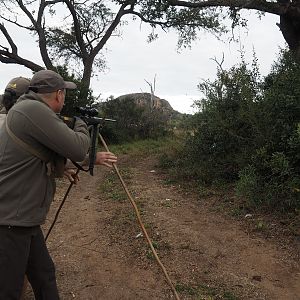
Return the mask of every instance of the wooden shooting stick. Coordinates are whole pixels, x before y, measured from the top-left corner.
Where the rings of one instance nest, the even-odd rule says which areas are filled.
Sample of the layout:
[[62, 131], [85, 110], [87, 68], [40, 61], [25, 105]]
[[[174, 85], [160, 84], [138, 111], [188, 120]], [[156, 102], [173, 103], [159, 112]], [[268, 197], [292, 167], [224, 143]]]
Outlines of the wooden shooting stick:
[[[113, 167], [125, 191], [127, 195], [127, 196], [131, 203], [135, 211], [138, 222], [141, 228], [145, 238], [150, 247], [153, 254], [157, 262], [161, 268], [165, 276], [168, 283], [169, 284], [174, 295], [177, 300], [181, 300], [180, 299], [174, 286], [168, 274], [166, 269], [160, 260], [148, 234], [145, 228], [141, 219], [140, 213], [137, 206], [128, 189], [126, 185], [121, 176], [116, 164], [113, 163]], [[99, 132], [99, 138], [107, 152], [110, 152], [106, 143], [101, 134]]]

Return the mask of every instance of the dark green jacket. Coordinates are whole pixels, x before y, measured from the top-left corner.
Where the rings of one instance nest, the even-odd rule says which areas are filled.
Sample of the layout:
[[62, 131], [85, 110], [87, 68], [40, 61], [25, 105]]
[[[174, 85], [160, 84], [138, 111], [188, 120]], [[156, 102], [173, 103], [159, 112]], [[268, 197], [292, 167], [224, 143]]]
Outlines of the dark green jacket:
[[[47, 163], [43, 161], [25, 150], [13, 140], [7, 132], [5, 124], [0, 129], [0, 225], [27, 226], [33, 226], [43, 224], [45, 219], [55, 192], [55, 182], [53, 174], [47, 176]], [[82, 120], [77, 120], [75, 124], [74, 130], [71, 130], [35, 93], [31, 92], [20, 97], [18, 101], [10, 110], [7, 116], [7, 124], [10, 130], [21, 140], [35, 149], [40, 153], [52, 160], [63, 157], [68, 158], [74, 161], [82, 161], [85, 157], [88, 151], [90, 139], [86, 124]]]

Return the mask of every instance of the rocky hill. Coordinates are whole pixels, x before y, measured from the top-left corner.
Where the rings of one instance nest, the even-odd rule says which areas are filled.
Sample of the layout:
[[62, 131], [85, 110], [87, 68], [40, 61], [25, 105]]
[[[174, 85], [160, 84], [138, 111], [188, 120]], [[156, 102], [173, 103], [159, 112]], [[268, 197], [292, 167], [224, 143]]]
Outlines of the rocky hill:
[[147, 108], [150, 110], [157, 110], [170, 117], [171, 118], [178, 116], [180, 113], [172, 108], [172, 107], [168, 101], [164, 99], [162, 99], [154, 95], [153, 96], [149, 93], [130, 93], [132, 94], [128, 94], [120, 96], [115, 99], [121, 101], [131, 99], [139, 106]]
[[107, 101], [99, 103], [98, 110], [101, 117], [110, 118], [117, 120], [113, 126], [106, 126], [106, 136], [112, 143], [122, 143], [140, 139], [157, 138], [163, 136], [165, 136], [174, 130], [186, 116], [173, 109], [167, 100], [154, 96], [149, 93], [131, 93], [116, 98], [110, 97]]

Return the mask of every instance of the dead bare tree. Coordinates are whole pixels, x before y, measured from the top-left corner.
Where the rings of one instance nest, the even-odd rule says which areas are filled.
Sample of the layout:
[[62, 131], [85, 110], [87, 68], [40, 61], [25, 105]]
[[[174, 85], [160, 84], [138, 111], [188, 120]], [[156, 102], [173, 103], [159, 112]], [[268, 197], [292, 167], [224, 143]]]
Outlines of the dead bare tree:
[[153, 84], [148, 81], [145, 78], [145, 82], [149, 85], [151, 93], [149, 94], [151, 95], [150, 98], [150, 111], [152, 112], [154, 108], [155, 105], [154, 100], [156, 85], [156, 73], [153, 80]]

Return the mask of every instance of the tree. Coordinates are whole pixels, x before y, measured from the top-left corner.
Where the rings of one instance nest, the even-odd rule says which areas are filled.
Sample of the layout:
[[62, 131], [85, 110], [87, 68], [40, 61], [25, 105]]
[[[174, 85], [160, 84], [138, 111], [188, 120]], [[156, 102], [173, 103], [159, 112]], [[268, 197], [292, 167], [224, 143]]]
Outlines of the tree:
[[[221, 17], [225, 17], [222, 12], [223, 7], [229, 9], [224, 13], [233, 20], [232, 25], [240, 24], [245, 24], [245, 20], [240, 17], [240, 11], [244, 9], [249, 10], [254, 10], [263, 13], [268, 13], [280, 16], [280, 23], [278, 25], [286, 42], [291, 50], [295, 53], [297, 58], [300, 59], [300, 0], [279, 0], [275, 1], [259, 0], [210, 0], [193, 0], [189, 1], [173, 0], [165, 0], [158, 3], [164, 2], [168, 5], [175, 8], [183, 7], [185, 9], [179, 10], [175, 13], [176, 18], [182, 16], [186, 21], [189, 20], [192, 27], [198, 26], [198, 24], [192, 22], [199, 20], [202, 16], [206, 17], [211, 15], [211, 22], [217, 24], [218, 24]], [[179, 23], [176, 28], [183, 32]], [[159, 15], [160, 11], [153, 13]], [[221, 9], [218, 13], [217, 9]]]
[[[97, 67], [101, 69], [105, 66], [105, 61], [101, 55], [104, 47], [109, 38], [120, 35], [120, 27], [125, 24], [124, 16], [130, 15], [152, 25], [153, 30], [149, 35], [149, 40], [155, 39], [157, 35], [154, 29], [158, 26], [165, 30], [173, 28], [179, 32], [179, 46], [187, 45], [196, 38], [201, 30], [205, 30], [217, 35], [225, 31], [225, 26], [221, 24], [224, 18], [231, 18], [233, 27], [239, 24], [245, 24], [239, 14], [241, 9], [250, 9], [265, 13], [277, 14], [281, 17], [279, 25], [283, 35], [289, 46], [300, 58], [300, 1], [292, 0], [271, 1], [255, 0], [250, 1], [234, 0], [181, 1], [177, 0], [88, 0], [84, 1], [64, 0], [0, 0], [1, 16], [0, 31], [5, 40], [0, 43], [0, 63], [22, 65], [32, 70], [37, 71], [44, 68], [56, 70], [57, 65], [68, 65], [69, 70], [75, 71], [80, 74], [82, 85], [80, 97], [86, 99], [93, 70]], [[37, 41], [43, 65], [24, 57], [19, 54], [19, 46], [13, 36], [10, 25], [29, 31]]]
[[[2, 0], [0, 3], [1, 14], [0, 18], [4, 21], [0, 26], [0, 30], [5, 38], [7, 44], [0, 45], [0, 62], [5, 63], [9, 63], [22, 65], [34, 71], [40, 70], [44, 68], [55, 70], [58, 64], [59, 59], [63, 59], [63, 64], [75, 61], [76, 65], [75, 69], [81, 74], [82, 88], [80, 97], [84, 99], [87, 95], [93, 70], [93, 66], [103, 67], [103, 59], [99, 58], [99, 53], [113, 33], [116, 34], [115, 30], [117, 26], [121, 24], [121, 17], [130, 11], [126, 8], [130, 1], [126, 1], [119, 5], [119, 10], [114, 14], [109, 7], [105, 6], [105, 1], [92, 1], [76, 2], [72, 0], [56, 0], [44, 1]], [[44, 66], [38, 64], [25, 58], [21, 57], [18, 53], [18, 47], [9, 31], [7, 27], [8, 24], [12, 24], [20, 28], [25, 29], [37, 37], [39, 49]], [[49, 25], [52, 17], [54, 20], [54, 25]], [[63, 18], [57, 14], [63, 13]]]
[[174, 168], [177, 175], [195, 183], [205, 184], [230, 182], [236, 186], [237, 194], [247, 201], [247, 206], [261, 206], [268, 209], [272, 208], [293, 211], [300, 209], [300, 107], [299, 103], [300, 93], [300, 65], [289, 52], [282, 52], [278, 60], [273, 66], [271, 73], [263, 79], [259, 75], [255, 56], [251, 67], [243, 61], [227, 70], [222, 69], [222, 63], [218, 64], [217, 78], [213, 81], [207, 80], [198, 85], [203, 94], [203, 98], [196, 103], [199, 108], [199, 112], [192, 116], [188, 123], [191, 135], [187, 137], [182, 149], [164, 155], [163, 166]]

